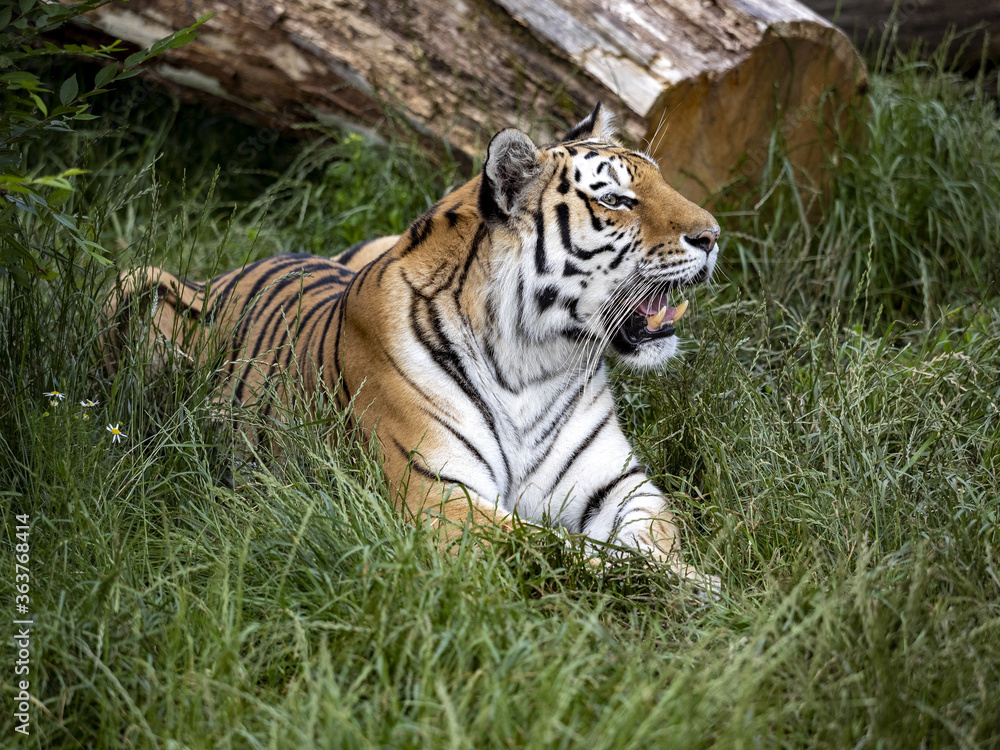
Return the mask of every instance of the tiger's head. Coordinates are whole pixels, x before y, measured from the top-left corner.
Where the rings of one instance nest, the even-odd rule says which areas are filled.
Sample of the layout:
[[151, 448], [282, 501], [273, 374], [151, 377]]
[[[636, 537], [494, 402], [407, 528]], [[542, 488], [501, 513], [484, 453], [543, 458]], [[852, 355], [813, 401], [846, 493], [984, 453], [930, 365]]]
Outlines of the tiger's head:
[[678, 351], [675, 325], [687, 309], [683, 288], [709, 280], [718, 256], [719, 225], [711, 214], [681, 196], [665, 182], [656, 163], [644, 154], [619, 146], [611, 118], [599, 104], [591, 115], [569, 131], [563, 141], [539, 148], [518, 129], [501, 130], [490, 142], [483, 166], [478, 200], [480, 212], [494, 246], [520, 248], [516, 265], [524, 329], [533, 332], [539, 342], [555, 336], [567, 337], [611, 353], [636, 368], [659, 366]]

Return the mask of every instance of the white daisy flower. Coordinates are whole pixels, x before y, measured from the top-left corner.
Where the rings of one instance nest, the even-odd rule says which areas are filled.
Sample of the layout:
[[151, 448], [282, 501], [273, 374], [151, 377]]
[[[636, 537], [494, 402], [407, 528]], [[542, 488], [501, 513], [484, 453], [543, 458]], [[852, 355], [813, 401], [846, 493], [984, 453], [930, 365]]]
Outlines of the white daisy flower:
[[80, 406], [87, 408], [95, 407], [99, 404], [99, 400], [93, 400], [87, 399], [79, 402]]
[[54, 407], [58, 406], [59, 402], [65, 399], [65, 395], [58, 391], [54, 390], [49, 392], [44, 393], [43, 395], [50, 398], [50, 406], [54, 408]]
[[113, 427], [110, 423], [106, 429], [112, 434], [112, 438], [113, 442], [119, 442], [123, 438], [128, 436], [120, 430], [120, 426], [116, 424]]

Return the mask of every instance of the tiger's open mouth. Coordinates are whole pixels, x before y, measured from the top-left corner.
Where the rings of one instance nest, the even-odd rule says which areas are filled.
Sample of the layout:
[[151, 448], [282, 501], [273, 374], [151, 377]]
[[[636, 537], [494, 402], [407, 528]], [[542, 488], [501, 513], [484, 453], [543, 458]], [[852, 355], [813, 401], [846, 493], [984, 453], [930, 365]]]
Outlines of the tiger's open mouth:
[[647, 342], [675, 335], [675, 324], [684, 316], [689, 304], [685, 299], [675, 307], [668, 305], [667, 294], [652, 295], [640, 301], [625, 320], [612, 339], [612, 345], [622, 353], [634, 351]]

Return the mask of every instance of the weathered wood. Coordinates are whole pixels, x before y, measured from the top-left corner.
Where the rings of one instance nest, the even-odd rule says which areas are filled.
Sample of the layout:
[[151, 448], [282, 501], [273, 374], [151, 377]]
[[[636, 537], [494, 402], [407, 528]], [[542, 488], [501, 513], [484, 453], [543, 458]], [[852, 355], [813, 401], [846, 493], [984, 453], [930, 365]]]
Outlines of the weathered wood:
[[104, 7], [91, 21], [102, 32], [143, 46], [207, 12], [216, 13], [195, 42], [170, 54], [154, 71], [165, 78], [283, 122], [332, 117], [376, 127], [385, 124], [383, 103], [393, 104], [427, 134], [466, 153], [479, 154], [489, 136], [502, 126], [519, 126], [540, 141], [552, 140], [601, 100], [620, 112], [627, 135], [658, 158], [667, 179], [695, 201], [741, 174], [754, 177], [777, 117], [784, 117], [784, 133], [807, 169], [815, 166], [825, 135], [817, 126], [818, 103], [831, 88], [841, 100], [855, 98], [864, 87], [864, 66], [844, 34], [794, 0], [385, 0], [187, 0], [134, 0]]

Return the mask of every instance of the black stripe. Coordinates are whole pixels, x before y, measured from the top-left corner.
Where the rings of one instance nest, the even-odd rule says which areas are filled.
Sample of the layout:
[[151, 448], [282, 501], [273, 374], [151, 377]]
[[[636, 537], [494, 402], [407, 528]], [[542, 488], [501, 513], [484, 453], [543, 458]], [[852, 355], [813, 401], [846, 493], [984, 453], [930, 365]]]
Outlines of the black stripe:
[[557, 188], [558, 192], [564, 195], [567, 194], [570, 188], [570, 184], [568, 180], [568, 165], [564, 165], [560, 175], [560, 181]]
[[301, 341], [307, 346], [312, 337], [312, 333], [308, 328], [309, 323], [329, 304], [335, 303], [342, 295], [343, 291], [342, 289], [328, 295], [314, 303], [303, 317], [299, 328], [300, 334], [304, 337]]
[[555, 415], [539, 436], [535, 440], [531, 448], [532, 452], [539, 451], [534, 461], [525, 473], [526, 479], [532, 476], [548, 457], [551, 444], [545, 445], [550, 435], [554, 434], [569, 420], [585, 390], [587, 383], [583, 383], [570, 397], [565, 404], [557, 405], [553, 403], [546, 409], [542, 409], [532, 424], [524, 433], [531, 434], [538, 426], [543, 417]]
[[593, 199], [585, 193], [579, 190], [576, 191], [578, 197], [587, 209], [591, 219], [591, 223], [594, 230], [600, 232], [604, 227], [604, 223], [596, 216], [592, 205]]
[[[248, 299], [247, 305], [253, 308], [245, 306], [243, 319], [234, 334], [234, 343], [239, 347], [257, 319], [266, 312], [271, 304], [289, 285], [297, 283], [301, 284], [305, 274], [315, 270], [327, 269], [329, 261], [303, 265], [297, 274], [293, 272], [288, 275], [282, 273], [286, 269], [297, 264], [304, 257], [313, 257], [305, 255], [282, 261], [270, 274], [264, 275], [253, 285], [254, 292]], [[274, 313], [272, 313], [262, 332], [267, 330]], [[231, 374], [235, 368], [235, 360], [228, 369]], [[252, 302], [259, 293], [260, 298]], [[258, 338], [258, 350], [260, 342]]]
[[[318, 349], [316, 367], [322, 367], [325, 363], [325, 350], [327, 342], [330, 337], [330, 328], [335, 314], [341, 311], [344, 306], [344, 297], [348, 287], [346, 287], [338, 296], [340, 303], [335, 302], [331, 305], [329, 313], [326, 317], [322, 325], [322, 329], [323, 333], [320, 340]], [[335, 359], [335, 369], [339, 372], [341, 365], [339, 361]]]
[[598, 424], [573, 453], [558, 474], [551, 487], [554, 491], [558, 486], [562, 479], [573, 464], [593, 442], [601, 431], [608, 425], [611, 420], [613, 415], [613, 411], [608, 411], [604, 418]]
[[492, 467], [482, 454], [468, 439], [458, 432], [455, 428], [427, 409], [422, 409], [423, 412], [446, 429], [465, 446], [468, 451], [484, 466], [489, 474], [491, 480], [496, 484], [496, 477]]
[[[430, 320], [432, 332], [440, 343], [437, 347], [418, 323], [421, 318], [417, 306], [421, 301], [415, 296], [411, 308], [411, 330], [420, 343], [425, 347], [435, 363], [449, 375], [479, 412], [493, 436], [497, 439], [497, 430], [494, 416], [485, 403], [466, 372], [460, 358], [443, 331], [440, 316], [436, 310], [428, 304], [427, 316]], [[505, 475], [509, 484], [510, 466], [505, 453], [501, 452]]]
[[461, 310], [460, 300], [460, 296], [466, 282], [472, 264], [479, 254], [481, 245], [487, 238], [487, 229], [485, 223], [479, 222], [476, 233], [471, 244], [460, 275], [454, 289], [453, 296], [454, 301], [457, 307]]
[[539, 312], [542, 313], [554, 304], [558, 297], [558, 291], [556, 287], [552, 286], [547, 286], [542, 289], [535, 292], [535, 297]]
[[420, 245], [424, 243], [430, 235], [433, 228], [433, 220], [441, 204], [437, 203], [430, 207], [427, 211], [416, 219], [409, 227], [408, 233], [412, 243], [403, 251], [401, 257], [405, 256], [417, 249]]
[[570, 326], [565, 328], [560, 331], [560, 336], [576, 342], [594, 338], [583, 328]]
[[612, 522], [612, 529], [608, 540], [614, 540], [618, 535], [621, 529], [622, 516], [630, 510], [628, 506], [635, 500], [646, 497], [658, 499], [662, 501], [662, 496], [658, 494], [636, 494], [629, 497], [627, 503], [623, 503], [619, 506]]
[[590, 520], [599, 512], [604, 501], [613, 489], [623, 481], [629, 477], [643, 473], [643, 467], [636, 465], [598, 489], [598, 490], [591, 494], [586, 503], [581, 517], [579, 529], [582, 532]]
[[545, 224], [543, 212], [540, 205], [535, 214], [536, 237], [535, 256], [535, 263], [536, 271], [539, 275], [548, 273], [545, 250]]
[[[237, 403], [243, 403], [247, 387], [247, 379], [256, 365], [263, 364], [256, 361], [262, 352], [269, 352], [274, 348], [283, 326], [287, 326], [286, 307], [293, 301], [297, 307], [301, 305], [302, 296], [301, 289], [292, 296], [278, 301], [267, 317], [256, 331], [257, 335], [251, 352], [246, 358], [243, 371], [234, 393]], [[266, 305], [258, 306], [260, 314], [267, 312], [268, 306], [288, 286], [297, 282], [301, 285], [304, 275], [293, 275], [275, 283], [268, 296]], [[298, 326], [293, 318], [292, 329], [287, 331], [290, 346], [294, 340], [294, 332]], [[260, 318], [255, 321], [260, 324]]]
[[[254, 301], [258, 294], [270, 283], [286, 269], [295, 265], [302, 258], [287, 254], [277, 256], [255, 263], [245, 269], [240, 274], [237, 281], [248, 276], [248, 272], [255, 270], [266, 263], [270, 263], [273, 267], [264, 269], [248, 291], [243, 297], [243, 306], [240, 311], [245, 311]], [[245, 315], [243, 320], [234, 333], [234, 338], [242, 338], [246, 333], [247, 328], [253, 320]]]
[[375, 240], [364, 240], [354, 244], [342, 253], [335, 257], [335, 262], [343, 264], [347, 264], [364, 248], [370, 244]]
[[[341, 272], [339, 268], [331, 268], [332, 261], [323, 261], [302, 266], [300, 273], [294, 274], [275, 282], [268, 292], [267, 297], [259, 300], [252, 312], [263, 315], [276, 297], [291, 284], [297, 283], [301, 285], [307, 274], [314, 270], [320, 271], [324, 270], [331, 271], [339, 276]], [[254, 351], [244, 370], [248, 374], [253, 362], [262, 351], [269, 351], [272, 347], [280, 329], [280, 313], [284, 310], [290, 300], [283, 300], [273, 309], [260, 329]], [[328, 275], [312, 281], [308, 286], [302, 287], [291, 299], [301, 306], [307, 293], [321, 287], [329, 286], [331, 281]], [[241, 382], [236, 393], [238, 401], [242, 400], [245, 382]], [[249, 317], [243, 322], [252, 324], [254, 317]], [[268, 335], [267, 346], [264, 347], [264, 335]], [[296, 331], [301, 330], [301, 325], [296, 325]], [[247, 326], [243, 335], [250, 331]], [[294, 346], [294, 336], [290, 343]]]
[[610, 270], [616, 269], [622, 262], [629, 251], [635, 247], [635, 243], [633, 242], [625, 245], [621, 248], [616, 256], [609, 265]]
[[[233, 271], [228, 274], [224, 274], [212, 280], [212, 295], [209, 301], [208, 310], [204, 314], [204, 318], [206, 325], [212, 324], [217, 316], [218, 310], [224, 310], [233, 289], [239, 282], [241, 278], [241, 273]], [[224, 279], [227, 275], [232, 276], [222, 289], [216, 293], [214, 289], [215, 284]]]
[[583, 260], [588, 260], [598, 254], [614, 251], [616, 249], [614, 245], [610, 243], [591, 251], [584, 250], [574, 247], [570, 250], [574, 257]]
[[570, 231], [569, 208], [566, 203], [562, 202], [555, 206], [557, 217], [557, 222], [560, 230], [560, 234], [564, 247], [572, 253], [574, 251], [571, 239]]
[[[279, 366], [288, 369], [293, 351], [300, 348], [303, 359], [307, 359], [315, 328], [308, 330], [308, 323], [329, 304], [334, 304], [341, 296], [342, 292], [338, 291], [314, 303], [298, 323], [295, 339], [290, 342], [286, 352], [280, 356], [272, 363], [264, 377], [265, 382], [269, 382]], [[312, 366], [318, 370], [322, 363], [316, 361]], [[304, 371], [300, 362], [299, 372]]]
[[572, 319], [578, 322], [582, 322], [578, 314], [577, 309], [579, 298], [571, 298], [569, 299], [565, 299], [561, 302], [561, 306], [568, 311]]
[[513, 394], [519, 394], [524, 388], [517, 388], [510, 383], [501, 368], [497, 360], [495, 351], [491, 342], [487, 340], [484, 343], [484, 353], [491, 370], [491, 373], [501, 387], [506, 391]]
[[[377, 262], [373, 261], [372, 263], [367, 265], [358, 271], [356, 276], [351, 282], [356, 284], [354, 291], [355, 295], [359, 294], [362, 287], [375, 266]], [[390, 265], [399, 259], [394, 257], [386, 258], [388, 252], [379, 257], [377, 264], [381, 266], [377, 281], [377, 285], [381, 285], [382, 278]]]
[[516, 309], [518, 313], [517, 322], [517, 332], [520, 337], [525, 340], [532, 339], [528, 331], [525, 319], [525, 315], [527, 311], [524, 299], [524, 278], [519, 273], [516, 295]]
[[380, 353], [386, 360], [401, 379], [418, 393], [424, 400], [433, 405], [450, 419], [457, 420], [456, 416], [448, 412], [445, 408], [440, 405], [439, 400], [426, 393], [417, 382], [410, 378], [391, 354], [384, 346], [380, 340], [376, 340]]
[[445, 484], [449, 484], [464, 487], [479, 497], [486, 497], [480, 493], [466, 483], [439, 473], [435, 474], [429, 468], [418, 462], [413, 453], [418, 453], [418, 450], [412, 451], [407, 450], [393, 437], [392, 439], [397, 449], [406, 459], [409, 465], [421, 475], [433, 481]]
[[[342, 393], [343, 401], [340, 406], [345, 409], [350, 401], [352, 395], [346, 381], [346, 376], [340, 353], [341, 345], [345, 332], [345, 325], [348, 296], [354, 284], [365, 277], [366, 273], [359, 273], [349, 284], [339, 304], [335, 305], [333, 309], [337, 311], [337, 319], [336, 328], [333, 334], [334, 344], [333, 360], [339, 386], [338, 399]], [[322, 358], [325, 354], [326, 343], [331, 337], [329, 333], [322, 338], [320, 353], [322, 363], [326, 361]], [[324, 380], [331, 389], [336, 384], [327, 379], [331, 376], [324, 371]]]

